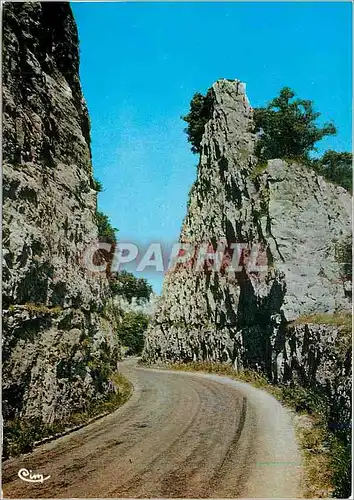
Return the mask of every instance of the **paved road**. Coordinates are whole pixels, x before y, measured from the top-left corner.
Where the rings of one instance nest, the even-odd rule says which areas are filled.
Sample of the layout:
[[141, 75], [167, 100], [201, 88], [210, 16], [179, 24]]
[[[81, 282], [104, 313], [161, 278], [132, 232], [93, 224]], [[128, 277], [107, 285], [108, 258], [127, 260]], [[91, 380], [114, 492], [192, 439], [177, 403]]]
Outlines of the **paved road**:
[[[3, 487], [5, 497], [19, 498], [122, 497], [236, 497], [251, 498], [258, 497], [279, 498], [300, 496], [299, 486], [301, 467], [291, 416], [286, 410], [269, 395], [246, 384], [211, 375], [171, 372], [138, 368], [134, 359], [121, 363], [121, 370], [134, 382], [135, 390], [129, 402], [112, 414], [76, 432], [40, 447], [32, 453], [6, 461], [3, 470]], [[29, 484], [19, 479], [16, 472], [23, 467], [51, 478], [41, 484]]]

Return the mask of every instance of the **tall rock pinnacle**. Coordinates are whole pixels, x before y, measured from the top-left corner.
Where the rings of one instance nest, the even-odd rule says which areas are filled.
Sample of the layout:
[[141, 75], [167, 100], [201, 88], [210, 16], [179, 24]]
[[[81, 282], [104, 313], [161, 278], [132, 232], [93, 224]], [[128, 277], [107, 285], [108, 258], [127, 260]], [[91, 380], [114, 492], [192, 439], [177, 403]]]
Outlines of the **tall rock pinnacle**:
[[[217, 271], [212, 265], [212, 258], [200, 265], [181, 264], [174, 267], [167, 273], [157, 311], [148, 332], [144, 355], [145, 359], [175, 361], [207, 360], [232, 362], [237, 365], [263, 367], [266, 372], [272, 373], [277, 339], [286, 324], [300, 315], [318, 312], [332, 312], [350, 307], [341, 272], [341, 265], [336, 256], [336, 245], [350, 234], [351, 198], [343, 188], [328, 183], [308, 168], [295, 162], [276, 159], [269, 161], [267, 165], [259, 165], [253, 150], [257, 139], [254, 131], [253, 112], [245, 93], [245, 85], [238, 81], [219, 80], [211, 88], [211, 116], [205, 127], [196, 181], [191, 190], [187, 214], [183, 223], [179, 241], [197, 246], [207, 245], [208, 251], [215, 252], [220, 244], [229, 249], [244, 244], [246, 258], [240, 260], [240, 268], [234, 271], [223, 264]], [[254, 270], [251, 265], [253, 248], [258, 248], [257, 262], [263, 266]]]

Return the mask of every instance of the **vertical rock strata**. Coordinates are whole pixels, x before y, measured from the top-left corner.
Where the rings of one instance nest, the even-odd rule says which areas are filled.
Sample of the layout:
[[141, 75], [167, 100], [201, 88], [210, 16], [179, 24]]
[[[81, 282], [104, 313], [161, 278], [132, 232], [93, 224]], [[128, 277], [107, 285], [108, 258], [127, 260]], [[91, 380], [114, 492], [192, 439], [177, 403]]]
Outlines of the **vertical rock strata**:
[[294, 162], [276, 159], [269, 161], [267, 165], [259, 165], [253, 149], [257, 138], [254, 133], [253, 112], [245, 93], [245, 86], [239, 81], [219, 80], [211, 88], [212, 116], [206, 125], [202, 141], [197, 177], [191, 191], [187, 214], [183, 224], [180, 240], [197, 246], [207, 242], [215, 251], [218, 243], [225, 243], [228, 248], [234, 243], [244, 243], [250, 248], [257, 244], [261, 250], [259, 259], [267, 268], [257, 272], [244, 260], [241, 272], [228, 272], [228, 268], [216, 271], [204, 266], [200, 271], [182, 264], [175, 266], [166, 275], [161, 298], [147, 336], [144, 358], [148, 360], [179, 361], [207, 360], [232, 362], [237, 367], [259, 367], [274, 379], [283, 377], [290, 365], [290, 353], [286, 338], [286, 325], [299, 316], [322, 312], [330, 313], [350, 308], [350, 301], [335, 248], [351, 234], [351, 197], [343, 188], [328, 183], [308, 168]]
[[3, 31], [3, 304], [4, 313], [3, 326], [3, 398], [5, 420], [17, 417], [36, 417], [46, 423], [64, 419], [72, 412], [87, 407], [90, 403], [106, 396], [109, 387], [108, 376], [116, 364], [119, 349], [108, 318], [103, 313], [109, 291], [106, 279], [89, 275], [81, 264], [82, 252], [98, 237], [95, 219], [96, 199], [92, 174], [89, 119], [79, 80], [78, 34], [69, 4], [64, 2], [26, 2], [22, 3], [8, 3], [4, 6]]

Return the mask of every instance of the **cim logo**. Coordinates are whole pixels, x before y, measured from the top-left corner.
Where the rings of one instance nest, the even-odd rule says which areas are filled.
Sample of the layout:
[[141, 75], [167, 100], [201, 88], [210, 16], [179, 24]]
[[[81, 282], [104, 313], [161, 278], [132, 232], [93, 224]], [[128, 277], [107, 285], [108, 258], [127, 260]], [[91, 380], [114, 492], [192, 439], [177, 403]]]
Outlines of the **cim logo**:
[[27, 468], [23, 468], [18, 471], [18, 477], [22, 480], [26, 482], [33, 483], [42, 483], [50, 478], [50, 475], [44, 477], [43, 474], [36, 474], [29, 470], [25, 469]]

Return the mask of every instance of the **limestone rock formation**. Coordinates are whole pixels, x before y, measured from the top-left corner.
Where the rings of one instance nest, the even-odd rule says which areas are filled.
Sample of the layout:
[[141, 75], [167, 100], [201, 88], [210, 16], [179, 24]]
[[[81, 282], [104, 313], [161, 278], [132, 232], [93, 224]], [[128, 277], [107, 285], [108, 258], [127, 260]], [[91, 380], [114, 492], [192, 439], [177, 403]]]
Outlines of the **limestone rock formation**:
[[[284, 341], [285, 325], [301, 315], [350, 309], [350, 298], [342, 266], [336, 249], [351, 233], [351, 196], [342, 188], [328, 183], [307, 167], [292, 161], [275, 159], [259, 166], [255, 153], [256, 135], [254, 131], [253, 112], [245, 93], [245, 86], [239, 81], [219, 80], [211, 87], [212, 116], [205, 126], [196, 181], [192, 188], [186, 217], [183, 223], [180, 241], [198, 247], [205, 244], [214, 251], [221, 242], [229, 249], [235, 243], [242, 243], [247, 247], [239, 270], [230, 272], [231, 266], [221, 266], [219, 270], [212, 269], [213, 259], [197, 269], [193, 263], [176, 265], [166, 274], [162, 295], [147, 335], [144, 360], [183, 361], [203, 360], [232, 362], [237, 367], [258, 367], [274, 378], [276, 374], [278, 343]], [[265, 268], [254, 270], [250, 253], [257, 245], [260, 249], [257, 260]]]
[[36, 417], [46, 423], [64, 419], [70, 414], [105, 396], [110, 389], [108, 375], [115, 366], [120, 350], [108, 316], [104, 317], [105, 302], [110, 298], [107, 278], [90, 275], [81, 264], [81, 257], [87, 246], [97, 239], [98, 232], [95, 220], [96, 198], [92, 173], [89, 119], [79, 80], [78, 34], [69, 3], [9, 2], [4, 7], [3, 29], [4, 41], [3, 70], [3, 285], [4, 330], [3, 339], [3, 399], [5, 420], [17, 417]]
[[318, 318], [317, 323], [309, 321], [299, 324], [290, 324], [286, 331], [278, 336], [276, 347], [273, 354], [275, 362], [274, 371], [276, 382], [286, 383], [291, 381], [298, 385], [315, 391], [326, 405], [327, 416], [329, 428], [346, 432], [350, 443], [351, 426], [352, 378], [352, 364], [351, 331], [350, 324], [345, 327], [318, 323]]

